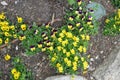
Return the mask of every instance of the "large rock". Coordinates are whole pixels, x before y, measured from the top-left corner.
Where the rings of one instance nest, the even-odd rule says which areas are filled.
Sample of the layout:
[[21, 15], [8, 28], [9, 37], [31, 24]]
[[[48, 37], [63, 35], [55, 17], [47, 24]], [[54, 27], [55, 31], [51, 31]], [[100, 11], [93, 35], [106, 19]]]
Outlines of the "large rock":
[[49, 77], [46, 79], [44, 80], [88, 80], [84, 78], [85, 77], [79, 76], [74, 76], [74, 79], [72, 76], [68, 75], [65, 76], [61, 75], [59, 76], [55, 76]]
[[104, 7], [100, 4], [95, 2], [91, 2], [91, 3], [87, 5], [87, 8], [92, 8], [94, 10], [93, 17], [97, 20], [101, 18], [106, 15], [106, 11]]
[[96, 79], [97, 80], [120, 80], [120, 47], [119, 47], [113, 51], [104, 62], [103, 64], [98, 67], [100, 68], [97, 68], [95, 72], [94, 71], [93, 75]]

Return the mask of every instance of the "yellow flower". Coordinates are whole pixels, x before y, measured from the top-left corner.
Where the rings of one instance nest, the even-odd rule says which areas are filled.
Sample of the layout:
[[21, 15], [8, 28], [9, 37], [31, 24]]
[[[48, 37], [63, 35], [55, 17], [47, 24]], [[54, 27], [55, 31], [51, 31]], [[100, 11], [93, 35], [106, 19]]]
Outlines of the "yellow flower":
[[6, 21], [4, 21], [3, 26], [8, 26], [9, 23]]
[[79, 7], [81, 5], [82, 1], [80, 0], [78, 3]]
[[72, 49], [69, 51], [73, 54], [75, 54], [75, 50], [73, 49]]
[[69, 38], [72, 38], [73, 36], [71, 32], [67, 32], [66, 36]]
[[42, 52], [46, 51], [46, 48], [42, 48]]
[[53, 62], [57, 59], [55, 57], [52, 57], [51, 61]]
[[58, 38], [58, 41], [61, 42], [62, 42], [62, 38]]
[[85, 40], [85, 35], [83, 33], [81, 36], [82, 40]]
[[11, 71], [12, 75], [13, 74], [17, 73], [17, 71], [14, 67]]
[[45, 39], [43, 40], [48, 40], [48, 36], [47, 36], [43, 38]]
[[5, 19], [6, 17], [3, 11], [0, 15], [0, 19]]
[[114, 29], [116, 29], [116, 25], [113, 25]]
[[68, 45], [68, 39], [67, 39], [64, 41], [66, 45], [67, 43]]
[[48, 50], [53, 51], [53, 47], [52, 46], [48, 48], [50, 49]]
[[57, 62], [56, 67], [60, 67], [61, 65], [62, 64], [58, 63]]
[[75, 36], [74, 35], [73, 39], [75, 42], [79, 42], [79, 38]]
[[62, 39], [64, 37], [64, 33], [60, 33], [59, 35]]
[[11, 26], [10, 27], [11, 30], [15, 30], [15, 26], [13, 25]]
[[22, 23], [23, 21], [22, 17], [18, 17], [17, 15], [17, 19], [18, 23]]
[[73, 42], [73, 46], [76, 47], [77, 46], [77, 42]]
[[59, 73], [63, 73], [63, 67], [61, 66], [62, 67], [58, 67], [58, 69]]
[[81, 46], [77, 49], [81, 52], [83, 51], [83, 46]]
[[78, 56], [75, 56], [74, 59], [76, 61], [78, 61]]
[[83, 52], [86, 53], [86, 51], [87, 51], [85, 47], [83, 47]]
[[63, 49], [63, 53], [66, 53], [66, 49]]
[[67, 66], [71, 66], [71, 61], [69, 59], [67, 62]]
[[49, 28], [51, 26], [48, 24], [44, 27]]
[[72, 25], [68, 25], [68, 29], [70, 29], [71, 30], [73, 26]]
[[55, 39], [56, 37], [56, 35], [54, 34], [50, 36]]
[[62, 41], [62, 46], [65, 46], [66, 42], [65, 44], [65, 41]]
[[6, 61], [10, 60], [11, 56], [8, 54], [6, 54], [4, 58], [5, 58]]
[[68, 58], [64, 58], [64, 62], [67, 62], [68, 60]]
[[68, 58], [70, 56], [70, 52], [67, 52], [66, 55]]
[[70, 19], [68, 20], [73, 21], [73, 18], [71, 17], [68, 18]]
[[54, 43], [49, 42], [48, 41], [46, 45], [49, 46], [53, 44]]
[[90, 36], [88, 35], [86, 35], [86, 40], [90, 40]]
[[7, 26], [2, 26], [1, 29], [3, 31], [9, 31], [9, 27]]
[[81, 57], [81, 61], [84, 61], [86, 59], [83, 57]]
[[117, 13], [119, 18], [120, 18], [120, 10], [119, 8]]
[[64, 28], [62, 31], [63, 34], [66, 34], [66, 30]]
[[73, 66], [72, 68], [75, 72], [77, 70], [77, 66]]
[[106, 18], [105, 23], [109, 23], [110, 21], [111, 20], [107, 19]]
[[79, 31], [80, 33], [83, 29], [83, 27], [79, 29]]
[[88, 63], [89, 62], [85, 61], [83, 63], [84, 70], [86, 70], [88, 67]]
[[79, 14], [79, 11], [75, 11], [75, 14]]
[[5, 43], [6, 45], [9, 41], [9, 38], [6, 38]]
[[42, 48], [42, 44], [38, 44], [38, 48]]
[[14, 79], [19, 79], [20, 75], [20, 72], [16, 72], [14, 75]]
[[58, 51], [61, 51], [62, 47], [60, 46], [57, 47]]
[[78, 23], [77, 22], [76, 27], [79, 27], [80, 25], [80, 23]]
[[33, 51], [35, 51], [36, 47], [35, 49], [35, 46], [30, 46], [30, 50]]
[[7, 32], [5, 32], [4, 34], [5, 36], [9, 36], [11, 35]]
[[0, 38], [0, 44], [2, 44], [3, 40], [2, 42], [2, 38]]
[[21, 28], [24, 32], [26, 29], [26, 24], [22, 24], [21, 27]]
[[20, 37], [19, 35], [19, 40], [21, 40], [21, 41], [27, 38], [25, 37], [27, 36], [22, 35]]
[[16, 38], [17, 38], [17, 34], [14, 34], [13, 37]]
[[89, 25], [90, 29], [91, 28], [95, 27], [93, 25]]
[[77, 66], [77, 62], [75, 60], [73, 63], [73, 66]]
[[90, 21], [86, 23], [89, 25], [91, 25], [93, 23]]

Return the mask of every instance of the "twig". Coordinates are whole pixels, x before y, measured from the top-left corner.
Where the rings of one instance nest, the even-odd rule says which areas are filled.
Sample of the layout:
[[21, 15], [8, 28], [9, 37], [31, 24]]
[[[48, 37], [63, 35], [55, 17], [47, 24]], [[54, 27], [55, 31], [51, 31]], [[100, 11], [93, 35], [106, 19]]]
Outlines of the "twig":
[[[7, 46], [9, 44], [4, 44], [0, 46], [0, 50], [1, 49]], [[16, 39], [12, 41], [9, 43], [14, 43], [20, 40]]]
[[51, 24], [51, 26], [54, 22], [61, 21], [63, 20], [58, 18], [56, 20], [55, 18], [55, 14], [53, 12], [52, 19], [48, 24]]

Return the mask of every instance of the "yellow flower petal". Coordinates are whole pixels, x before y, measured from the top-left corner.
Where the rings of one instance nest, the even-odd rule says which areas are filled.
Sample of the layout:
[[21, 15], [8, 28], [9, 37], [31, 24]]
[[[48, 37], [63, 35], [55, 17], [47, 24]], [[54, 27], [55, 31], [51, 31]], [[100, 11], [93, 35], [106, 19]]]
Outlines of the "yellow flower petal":
[[4, 58], [5, 58], [6, 62], [7, 61], [11, 59], [11, 56], [8, 54], [6, 54]]

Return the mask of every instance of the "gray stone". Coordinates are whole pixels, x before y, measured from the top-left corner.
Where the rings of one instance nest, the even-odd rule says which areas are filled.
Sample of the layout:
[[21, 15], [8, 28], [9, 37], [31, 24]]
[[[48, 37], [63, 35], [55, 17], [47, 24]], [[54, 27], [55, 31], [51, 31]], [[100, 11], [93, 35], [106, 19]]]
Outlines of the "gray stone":
[[66, 76], [62, 75], [58, 75], [60, 76], [54, 76], [46, 78], [45, 80], [88, 80], [86, 79], [85, 78], [81, 76], [77, 76], [75, 75], [73, 79], [71, 75], [64, 75]]
[[106, 15], [106, 11], [104, 7], [100, 4], [95, 2], [91, 2], [91, 3], [87, 5], [87, 8], [92, 8], [94, 10], [93, 17], [97, 20], [101, 18]]
[[108, 57], [108, 58], [104, 60], [103, 64], [98, 67], [100, 68], [97, 68], [95, 72], [94, 71], [93, 75], [96, 79], [97, 80], [120, 80], [120, 47], [119, 47], [113, 51]]

